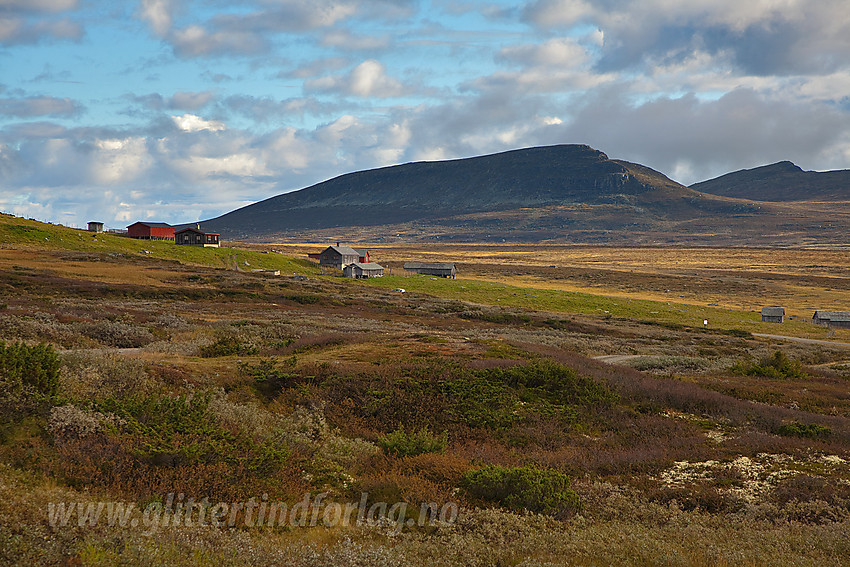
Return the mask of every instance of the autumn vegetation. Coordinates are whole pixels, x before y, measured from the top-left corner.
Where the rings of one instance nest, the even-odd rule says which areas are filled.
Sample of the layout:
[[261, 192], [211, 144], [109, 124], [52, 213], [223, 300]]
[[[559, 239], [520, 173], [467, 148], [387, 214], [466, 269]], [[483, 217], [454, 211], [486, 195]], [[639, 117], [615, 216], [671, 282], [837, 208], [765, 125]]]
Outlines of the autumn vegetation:
[[[428, 280], [431, 291], [393, 292], [388, 284], [347, 282], [304, 265], [299, 278], [266, 276], [219, 266], [218, 258], [251, 253], [273, 266], [274, 254], [249, 251], [216, 252], [207, 265], [98, 249], [85, 252], [90, 273], [57, 268], [71, 251], [29, 247], [26, 267], [8, 250], [0, 251], [0, 331], [0, 562], [9, 564], [432, 565], [841, 565], [850, 552], [850, 403], [847, 396], [850, 350], [842, 346], [768, 340], [731, 324], [716, 329], [659, 316], [643, 305], [635, 318], [580, 309], [501, 305], [505, 291], [489, 291], [492, 301], [465, 301]], [[207, 498], [213, 502], [241, 502], [266, 495], [269, 501], [297, 502], [306, 494], [326, 494], [327, 501], [407, 502], [412, 520], [421, 503], [456, 503], [461, 511], [453, 524], [388, 526], [235, 528], [182, 526], [160, 529], [153, 538], [140, 527], [51, 526], [46, 513], [50, 502], [125, 501], [143, 507], [173, 492]], [[148, 284], [135, 273], [161, 273], [168, 286]], [[614, 365], [595, 358], [607, 355], [629, 355]], [[302, 265], [284, 256], [286, 266]]]

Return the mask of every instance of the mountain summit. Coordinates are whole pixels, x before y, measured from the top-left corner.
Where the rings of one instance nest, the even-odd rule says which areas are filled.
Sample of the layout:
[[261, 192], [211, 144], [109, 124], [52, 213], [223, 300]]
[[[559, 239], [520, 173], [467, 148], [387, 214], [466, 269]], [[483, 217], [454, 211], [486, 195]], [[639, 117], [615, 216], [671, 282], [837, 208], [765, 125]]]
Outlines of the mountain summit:
[[788, 160], [772, 164], [738, 171], [692, 185], [691, 188], [707, 193], [722, 196], [772, 202], [805, 201], [850, 201], [850, 170], [838, 170], [821, 172], [805, 171]]

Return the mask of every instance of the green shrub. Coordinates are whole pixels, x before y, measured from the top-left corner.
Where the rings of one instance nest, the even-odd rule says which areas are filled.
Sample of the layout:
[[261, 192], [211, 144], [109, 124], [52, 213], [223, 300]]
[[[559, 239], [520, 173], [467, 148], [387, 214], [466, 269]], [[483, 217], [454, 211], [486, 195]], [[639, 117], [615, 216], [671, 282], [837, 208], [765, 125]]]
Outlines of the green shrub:
[[[256, 364], [244, 363], [240, 364], [239, 368], [241, 372], [253, 378], [253, 385], [258, 393], [270, 400], [282, 392], [285, 388], [290, 387], [302, 379], [298, 373], [287, 372], [275, 358], [259, 360]], [[289, 367], [294, 367], [297, 361], [294, 355], [285, 362]]]
[[426, 453], [440, 453], [444, 451], [447, 444], [447, 432], [439, 436], [434, 435], [427, 427], [419, 430], [406, 431], [402, 426], [389, 434], [380, 436], [377, 443], [387, 454], [399, 457], [414, 456]]
[[781, 425], [777, 430], [778, 434], [786, 436], [793, 436], [809, 438], [819, 438], [831, 436], [832, 431], [829, 427], [816, 424], [803, 424], [795, 421], [794, 423]]
[[513, 511], [528, 511], [547, 514], [562, 514], [572, 511], [580, 510], [582, 506], [579, 496], [569, 488], [569, 475], [552, 469], [539, 469], [532, 467], [506, 467], [494, 465], [489, 465], [482, 468], [467, 472], [461, 480], [461, 486], [473, 500], [492, 502]]
[[254, 346], [244, 344], [239, 338], [229, 335], [225, 335], [218, 338], [215, 342], [200, 349], [200, 355], [205, 358], [219, 357], [235, 355], [241, 355], [245, 356], [255, 354], [257, 350]]
[[43, 343], [33, 346], [29, 346], [20, 342], [8, 345], [0, 340], [0, 383], [5, 391], [11, 393], [35, 393], [49, 397], [53, 396], [57, 393], [59, 384], [60, 362], [58, 355], [51, 346]]
[[747, 362], [738, 362], [733, 365], [731, 371], [736, 374], [748, 376], [758, 376], [774, 378], [803, 378], [808, 375], [802, 370], [802, 364], [798, 361], [790, 359], [782, 351], [775, 351], [772, 356], [763, 358], [759, 363]]
[[600, 405], [608, 405], [617, 400], [617, 396], [606, 387], [585, 376], [581, 376], [569, 367], [547, 360], [540, 360], [524, 365], [519, 365], [508, 368], [496, 368], [484, 371], [487, 378], [493, 381], [504, 384], [516, 390], [525, 401], [533, 401], [541, 398], [553, 404], [583, 406]]

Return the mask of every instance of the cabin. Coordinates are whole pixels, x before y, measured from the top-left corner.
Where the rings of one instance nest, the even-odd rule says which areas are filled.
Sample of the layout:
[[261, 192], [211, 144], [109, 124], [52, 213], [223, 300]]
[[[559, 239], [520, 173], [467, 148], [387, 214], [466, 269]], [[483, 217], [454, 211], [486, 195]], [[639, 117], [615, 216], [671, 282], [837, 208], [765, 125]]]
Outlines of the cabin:
[[330, 246], [324, 250], [319, 255], [319, 266], [335, 268], [341, 270], [346, 266], [354, 263], [358, 263], [360, 259], [359, 253], [355, 250], [347, 246], [341, 246], [338, 244], [335, 246]]
[[87, 231], [95, 233], [103, 233], [104, 223], [95, 221], [87, 222]]
[[455, 279], [456, 274], [456, 268], [454, 263], [434, 263], [412, 262], [408, 262], [404, 264], [404, 270], [420, 274], [436, 276]]
[[205, 247], [211, 247], [218, 248], [220, 245], [219, 241], [220, 233], [206, 232], [198, 228], [189, 227], [177, 231], [175, 235], [175, 244], [182, 245]]
[[140, 222], [127, 226], [127, 236], [131, 238], [151, 240], [175, 240], [175, 231], [174, 227], [165, 223], [151, 222]]
[[356, 262], [348, 265], [343, 268], [343, 276], [351, 278], [362, 279], [376, 277], [382, 277], [384, 274], [384, 268], [376, 263], [369, 262], [367, 263]]
[[365, 250], [356, 250], [359, 256], [358, 263], [371, 263], [369, 251], [364, 249]]
[[785, 312], [784, 308], [772, 307], [764, 307], [761, 311], [762, 322], [782, 323], [784, 322]]
[[850, 328], [850, 312], [846, 311], [836, 311], [816, 310], [811, 321], [816, 324], [832, 328]]

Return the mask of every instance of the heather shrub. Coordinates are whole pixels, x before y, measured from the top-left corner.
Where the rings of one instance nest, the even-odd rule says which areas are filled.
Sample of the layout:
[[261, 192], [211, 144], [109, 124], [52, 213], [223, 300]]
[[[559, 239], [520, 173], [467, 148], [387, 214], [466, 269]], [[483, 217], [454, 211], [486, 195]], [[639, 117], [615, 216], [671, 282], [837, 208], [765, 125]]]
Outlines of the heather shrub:
[[473, 500], [495, 503], [510, 510], [519, 511], [527, 510], [533, 512], [558, 515], [582, 509], [582, 505], [579, 496], [569, 488], [570, 478], [567, 474], [551, 469], [538, 469], [530, 466], [514, 467], [506, 467], [495, 465], [490, 465], [465, 473], [460, 485]]
[[55, 437], [72, 438], [82, 438], [103, 431], [105, 426], [111, 428], [119, 428], [126, 425], [126, 421], [112, 414], [103, 414], [98, 412], [81, 409], [71, 404], [51, 408], [47, 428]]
[[95, 340], [104, 345], [117, 348], [137, 348], [142, 347], [154, 341], [155, 337], [147, 328], [132, 324], [123, 323], [116, 321], [103, 320], [93, 322], [81, 323], [76, 326], [78, 333]]
[[31, 393], [51, 397], [57, 393], [59, 385], [60, 361], [58, 356], [51, 346], [44, 344], [29, 346], [20, 342], [7, 345], [4, 341], [0, 341], [0, 386], [5, 392], [14, 394], [23, 393], [27, 394]]
[[147, 373], [145, 364], [137, 359], [110, 353], [88, 352], [67, 352], [62, 354], [62, 361], [60, 378], [61, 390], [63, 394], [77, 400], [103, 399], [110, 397], [121, 398], [129, 394], [142, 395], [150, 395], [159, 390], [160, 385]]
[[448, 437], [446, 432], [439, 436], [432, 433], [429, 428], [407, 431], [402, 426], [394, 431], [378, 437], [378, 445], [389, 455], [400, 457], [416, 456], [425, 453], [439, 453], [444, 451], [448, 441]]

